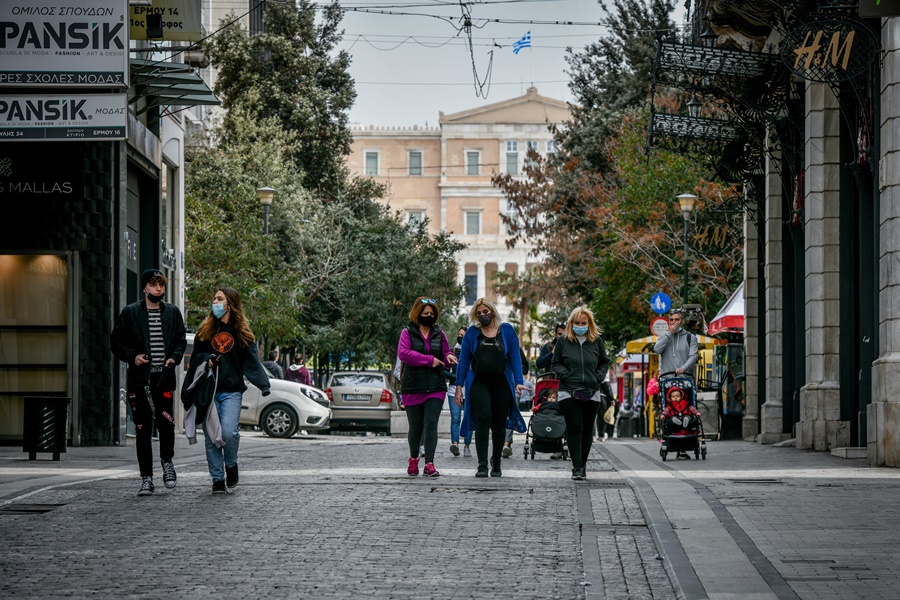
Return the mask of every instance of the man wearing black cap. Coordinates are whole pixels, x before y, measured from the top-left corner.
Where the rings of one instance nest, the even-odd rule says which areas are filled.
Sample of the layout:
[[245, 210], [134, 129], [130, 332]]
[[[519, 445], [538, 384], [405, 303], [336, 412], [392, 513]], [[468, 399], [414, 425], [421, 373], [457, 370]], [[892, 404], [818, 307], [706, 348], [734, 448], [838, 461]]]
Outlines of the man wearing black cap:
[[186, 347], [186, 334], [182, 314], [176, 306], [163, 302], [167, 279], [157, 268], [142, 272], [141, 283], [145, 298], [124, 308], [117, 319], [111, 335], [111, 346], [113, 354], [128, 365], [127, 386], [128, 396], [136, 431], [136, 448], [142, 483], [138, 496], [150, 495], [154, 493], [151, 436], [154, 417], [158, 431], [164, 484], [168, 489], [176, 486], [176, 472], [173, 464], [175, 433], [173, 407], [176, 384], [175, 368], [182, 360]]

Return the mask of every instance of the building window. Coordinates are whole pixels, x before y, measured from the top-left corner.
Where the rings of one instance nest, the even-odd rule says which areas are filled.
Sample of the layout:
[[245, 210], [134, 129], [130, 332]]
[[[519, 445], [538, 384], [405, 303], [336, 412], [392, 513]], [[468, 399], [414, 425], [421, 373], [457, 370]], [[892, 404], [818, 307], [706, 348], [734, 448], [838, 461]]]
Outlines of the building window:
[[546, 143], [546, 151], [549, 155], [550, 154], [556, 153], [558, 149], [557, 144], [555, 140], [548, 140]]
[[[506, 210], [504, 215], [507, 219], [513, 223], [517, 223], [517, 213], [511, 201], [507, 200], [506, 203]], [[511, 227], [510, 223], [504, 222], [505, 230], [507, 234], [511, 234]]]
[[408, 223], [417, 225], [423, 223], [425, 219], [425, 212], [420, 210], [411, 210], [407, 211]]
[[479, 235], [481, 232], [481, 211], [465, 211], [465, 234], [470, 235]]
[[534, 166], [536, 163], [536, 161], [528, 157], [528, 151], [532, 150], [536, 153], [539, 153], [539, 142], [535, 140], [530, 140], [526, 142], [526, 161], [529, 166]]
[[514, 175], [518, 174], [518, 152], [506, 152], [506, 170], [507, 174]]
[[506, 151], [509, 152], [518, 152], [518, 142], [516, 141], [507, 141], [506, 144]]
[[480, 152], [476, 151], [466, 151], [466, 175], [480, 175]]
[[409, 151], [408, 154], [409, 176], [421, 176], [423, 173], [423, 155], [421, 151]]
[[467, 274], [465, 277], [465, 285], [466, 305], [469, 306], [473, 305], [477, 299], [478, 285], [478, 279], [476, 274]]
[[374, 176], [378, 176], [379, 166], [379, 153], [376, 151], [367, 151], [365, 154], [365, 175]]

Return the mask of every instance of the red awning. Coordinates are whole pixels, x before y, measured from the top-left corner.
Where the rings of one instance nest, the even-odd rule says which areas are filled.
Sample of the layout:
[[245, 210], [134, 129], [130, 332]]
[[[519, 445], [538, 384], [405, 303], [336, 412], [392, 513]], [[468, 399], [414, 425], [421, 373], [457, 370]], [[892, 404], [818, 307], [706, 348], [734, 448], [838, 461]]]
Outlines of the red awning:
[[744, 300], [743, 295], [744, 287], [742, 283], [735, 291], [716, 316], [709, 324], [708, 329], [708, 335], [712, 336], [721, 333], [744, 333]]

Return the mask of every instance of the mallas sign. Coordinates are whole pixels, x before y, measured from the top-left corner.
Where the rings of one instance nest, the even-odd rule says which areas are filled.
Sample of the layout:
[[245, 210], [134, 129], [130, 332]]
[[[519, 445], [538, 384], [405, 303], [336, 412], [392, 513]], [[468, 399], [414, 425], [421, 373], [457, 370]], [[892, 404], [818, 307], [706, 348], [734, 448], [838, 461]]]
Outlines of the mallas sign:
[[18, 2], [3, 0], [0, 4], [0, 86], [57, 87], [128, 87], [128, 32], [126, 25], [127, 0], [22, 0]]

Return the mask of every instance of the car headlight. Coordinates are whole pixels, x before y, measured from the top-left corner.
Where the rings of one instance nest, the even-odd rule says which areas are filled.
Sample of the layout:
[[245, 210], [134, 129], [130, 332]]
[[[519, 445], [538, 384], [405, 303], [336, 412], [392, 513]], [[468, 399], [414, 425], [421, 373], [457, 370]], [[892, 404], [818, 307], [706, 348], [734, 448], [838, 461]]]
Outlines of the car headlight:
[[305, 388], [304, 391], [307, 396], [311, 399], [318, 401], [327, 402], [327, 397], [324, 393], [312, 388]]

